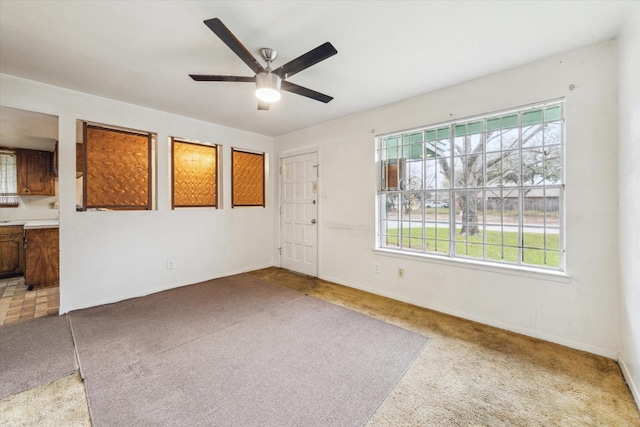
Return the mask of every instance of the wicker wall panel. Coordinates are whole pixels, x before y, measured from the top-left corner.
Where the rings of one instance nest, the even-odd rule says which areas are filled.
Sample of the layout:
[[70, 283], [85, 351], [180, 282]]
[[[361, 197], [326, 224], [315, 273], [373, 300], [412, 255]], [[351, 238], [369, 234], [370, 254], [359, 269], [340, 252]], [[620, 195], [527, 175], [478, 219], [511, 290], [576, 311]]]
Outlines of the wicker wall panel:
[[264, 154], [251, 153], [233, 150], [232, 155], [232, 202], [233, 206], [265, 206], [264, 195], [265, 170], [264, 168]]
[[217, 148], [213, 146], [207, 146], [174, 140], [172, 145], [173, 157], [173, 207], [217, 206]]
[[86, 157], [85, 190], [86, 208], [135, 209], [150, 209], [150, 135], [141, 135], [116, 130], [86, 126]]

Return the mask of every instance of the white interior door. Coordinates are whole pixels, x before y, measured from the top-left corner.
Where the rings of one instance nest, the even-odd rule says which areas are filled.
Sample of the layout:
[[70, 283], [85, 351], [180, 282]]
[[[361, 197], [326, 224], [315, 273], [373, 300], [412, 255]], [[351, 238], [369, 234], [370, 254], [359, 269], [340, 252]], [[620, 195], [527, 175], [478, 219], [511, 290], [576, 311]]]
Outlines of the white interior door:
[[317, 152], [301, 155], [282, 158], [281, 185], [281, 240], [282, 244], [281, 253], [281, 264], [283, 268], [316, 277], [318, 275], [317, 246], [318, 235], [317, 231], [318, 193], [318, 173]]

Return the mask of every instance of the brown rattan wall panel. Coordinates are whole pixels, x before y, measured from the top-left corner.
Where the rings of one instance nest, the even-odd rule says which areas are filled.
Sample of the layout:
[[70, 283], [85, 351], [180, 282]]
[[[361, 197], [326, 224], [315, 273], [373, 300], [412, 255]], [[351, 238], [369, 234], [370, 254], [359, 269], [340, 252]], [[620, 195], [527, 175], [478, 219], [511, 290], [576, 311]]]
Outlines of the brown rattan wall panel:
[[84, 202], [85, 208], [130, 209], [151, 209], [151, 166], [150, 162], [151, 138], [150, 134], [142, 135], [129, 132], [86, 125], [84, 150]]
[[172, 146], [173, 176], [173, 207], [217, 207], [217, 147], [173, 140]]
[[258, 153], [254, 153], [232, 150], [232, 206], [265, 206], [265, 175], [264, 154]]

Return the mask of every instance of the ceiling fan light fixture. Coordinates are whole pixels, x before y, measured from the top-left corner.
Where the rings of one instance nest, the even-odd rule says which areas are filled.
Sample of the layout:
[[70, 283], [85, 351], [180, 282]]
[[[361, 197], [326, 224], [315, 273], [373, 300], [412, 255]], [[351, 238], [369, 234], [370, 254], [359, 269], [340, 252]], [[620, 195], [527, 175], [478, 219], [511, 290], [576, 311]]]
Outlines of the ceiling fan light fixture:
[[256, 89], [255, 93], [257, 98], [261, 101], [271, 103], [279, 101], [281, 97], [281, 93], [280, 92], [282, 79], [276, 74], [269, 72], [263, 72], [256, 75]]

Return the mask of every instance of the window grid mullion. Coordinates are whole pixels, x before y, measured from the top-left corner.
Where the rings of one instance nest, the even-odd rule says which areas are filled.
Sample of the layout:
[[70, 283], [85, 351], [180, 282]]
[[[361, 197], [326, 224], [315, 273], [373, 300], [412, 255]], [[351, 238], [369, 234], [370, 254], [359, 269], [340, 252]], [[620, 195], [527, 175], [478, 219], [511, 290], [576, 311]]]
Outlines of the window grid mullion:
[[523, 121], [522, 112], [518, 113], [519, 132], [518, 155], [518, 192], [519, 196], [518, 205], [518, 251], [517, 264], [522, 266], [524, 259], [524, 241], [523, 218], [523, 211], [525, 194], [523, 184], [523, 174], [522, 176], [523, 168]]
[[542, 179], [542, 189], [544, 205], [543, 212], [543, 245], [542, 243], [543, 251], [543, 260], [544, 266], [548, 264], [547, 254], [548, 256], [547, 245], [547, 190], [546, 186], [547, 182], [546, 170], [547, 164], [546, 132], [546, 118], [544, 113], [543, 115], [543, 126], [542, 133], [543, 131], [542, 144], [543, 150]]
[[483, 219], [482, 224], [482, 240], [483, 260], [487, 260], [487, 227], [486, 222], [487, 218], [486, 197], [487, 177], [486, 164], [487, 166], [486, 157], [486, 147], [487, 139], [486, 141], [487, 126], [486, 119], [483, 119], [482, 124], [482, 133], [481, 135], [483, 147], [482, 150], [482, 187], [481, 194]]
[[454, 125], [452, 122], [449, 126], [449, 201], [450, 199], [449, 207], [449, 256], [455, 258], [456, 248], [456, 229], [455, 206], [455, 178], [454, 133]]

